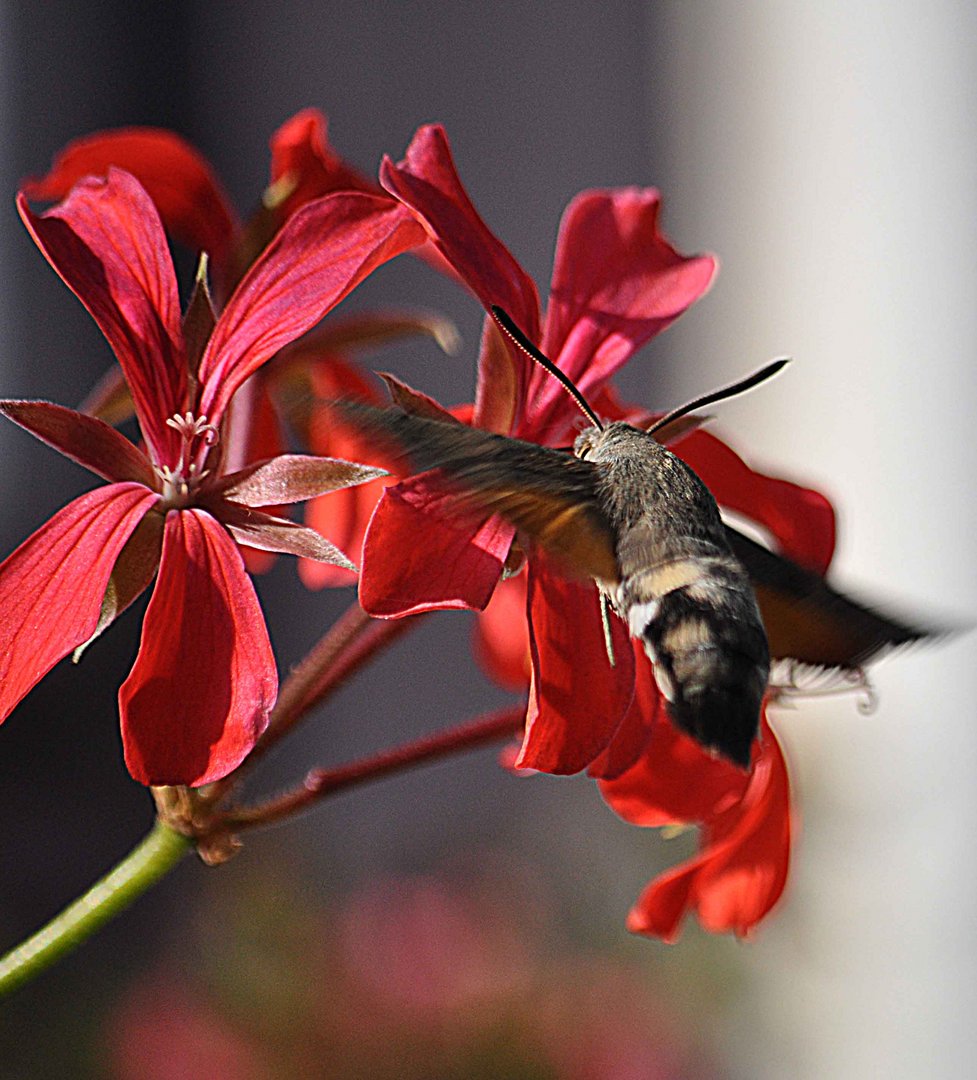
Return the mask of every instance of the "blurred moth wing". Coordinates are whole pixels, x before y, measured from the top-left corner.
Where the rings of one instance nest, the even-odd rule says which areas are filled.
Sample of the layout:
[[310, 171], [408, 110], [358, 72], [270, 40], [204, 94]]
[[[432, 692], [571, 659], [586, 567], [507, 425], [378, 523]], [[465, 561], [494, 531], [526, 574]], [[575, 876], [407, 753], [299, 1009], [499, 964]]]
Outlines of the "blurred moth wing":
[[599, 506], [591, 465], [565, 453], [464, 425], [390, 409], [381, 409], [358, 402], [342, 401], [334, 405], [353, 426], [382, 442], [385, 451], [400, 455], [411, 473], [438, 470], [455, 495], [458, 512], [496, 513], [556, 558], [568, 574], [584, 579], [615, 581], [618, 575], [613, 530]]

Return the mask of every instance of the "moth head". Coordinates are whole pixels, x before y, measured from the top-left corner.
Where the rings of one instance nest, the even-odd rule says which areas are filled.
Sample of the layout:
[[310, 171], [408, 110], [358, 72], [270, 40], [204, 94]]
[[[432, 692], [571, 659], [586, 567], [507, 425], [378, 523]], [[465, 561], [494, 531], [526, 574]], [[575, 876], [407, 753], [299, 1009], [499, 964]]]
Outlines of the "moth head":
[[658, 443], [644, 432], [624, 422], [614, 421], [600, 429], [593, 427], [584, 430], [576, 439], [573, 446], [573, 454], [580, 459], [600, 460], [636, 442], [642, 443], [651, 442], [657, 449]]
[[595, 427], [589, 427], [580, 433], [575, 440], [573, 446], [573, 452], [576, 457], [582, 459], [586, 459], [598, 445], [603, 434], [602, 430]]

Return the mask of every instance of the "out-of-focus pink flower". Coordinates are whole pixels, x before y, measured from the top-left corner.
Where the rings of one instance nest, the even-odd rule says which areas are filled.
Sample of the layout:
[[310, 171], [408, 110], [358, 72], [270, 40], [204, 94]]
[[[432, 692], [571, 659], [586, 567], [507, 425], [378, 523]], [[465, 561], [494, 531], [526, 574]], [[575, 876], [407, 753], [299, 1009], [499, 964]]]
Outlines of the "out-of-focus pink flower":
[[136, 989], [114, 1017], [108, 1045], [107, 1065], [113, 1080], [184, 1080], [192, 1076], [205, 1077], [209, 1080], [273, 1080], [275, 1074], [265, 1061], [261, 1050], [247, 1033], [227, 1020], [206, 1001], [187, 989], [186, 979], [158, 976]]

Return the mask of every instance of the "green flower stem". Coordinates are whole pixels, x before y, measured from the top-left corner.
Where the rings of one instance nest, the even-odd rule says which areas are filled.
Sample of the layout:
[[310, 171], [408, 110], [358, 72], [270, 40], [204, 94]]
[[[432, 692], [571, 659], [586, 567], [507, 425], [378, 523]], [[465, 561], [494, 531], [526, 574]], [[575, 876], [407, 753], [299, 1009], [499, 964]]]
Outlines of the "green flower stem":
[[44, 927], [0, 959], [0, 998], [32, 979], [84, 941], [105, 923], [125, 909], [157, 881], [175, 867], [192, 846], [190, 839], [157, 822], [142, 842], [120, 863]]

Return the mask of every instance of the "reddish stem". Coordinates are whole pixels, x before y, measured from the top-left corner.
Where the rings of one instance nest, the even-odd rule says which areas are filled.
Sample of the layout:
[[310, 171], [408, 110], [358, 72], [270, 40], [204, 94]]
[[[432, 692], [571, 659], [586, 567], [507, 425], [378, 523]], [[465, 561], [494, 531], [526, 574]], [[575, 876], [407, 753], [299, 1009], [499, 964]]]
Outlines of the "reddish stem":
[[343, 789], [454, 753], [467, 750], [521, 732], [525, 717], [524, 706], [487, 714], [467, 724], [414, 741], [332, 769], [315, 769], [308, 774], [302, 787], [257, 807], [230, 811], [220, 817], [221, 828], [233, 831], [271, 823], [302, 811], [318, 801]]
[[324, 639], [289, 677], [282, 690], [282, 717], [277, 724], [274, 737], [279, 739], [285, 732], [286, 717], [292, 716], [289, 727], [300, 717], [323, 701], [371, 658], [375, 653], [418, 625], [422, 615], [415, 615], [397, 619], [374, 619], [363, 612], [358, 603], [354, 603], [334, 626], [327, 638], [331, 640], [335, 634], [334, 648], [329, 648], [330, 642]]
[[394, 620], [372, 619], [355, 600], [291, 673], [282, 685], [266, 731], [243, 764], [234, 772], [206, 788], [201, 798], [207, 805], [216, 806], [241, 779], [244, 770], [249, 768], [290, 731], [310, 710], [323, 701], [373, 656], [377, 651], [417, 625], [420, 617], [415, 616]]

